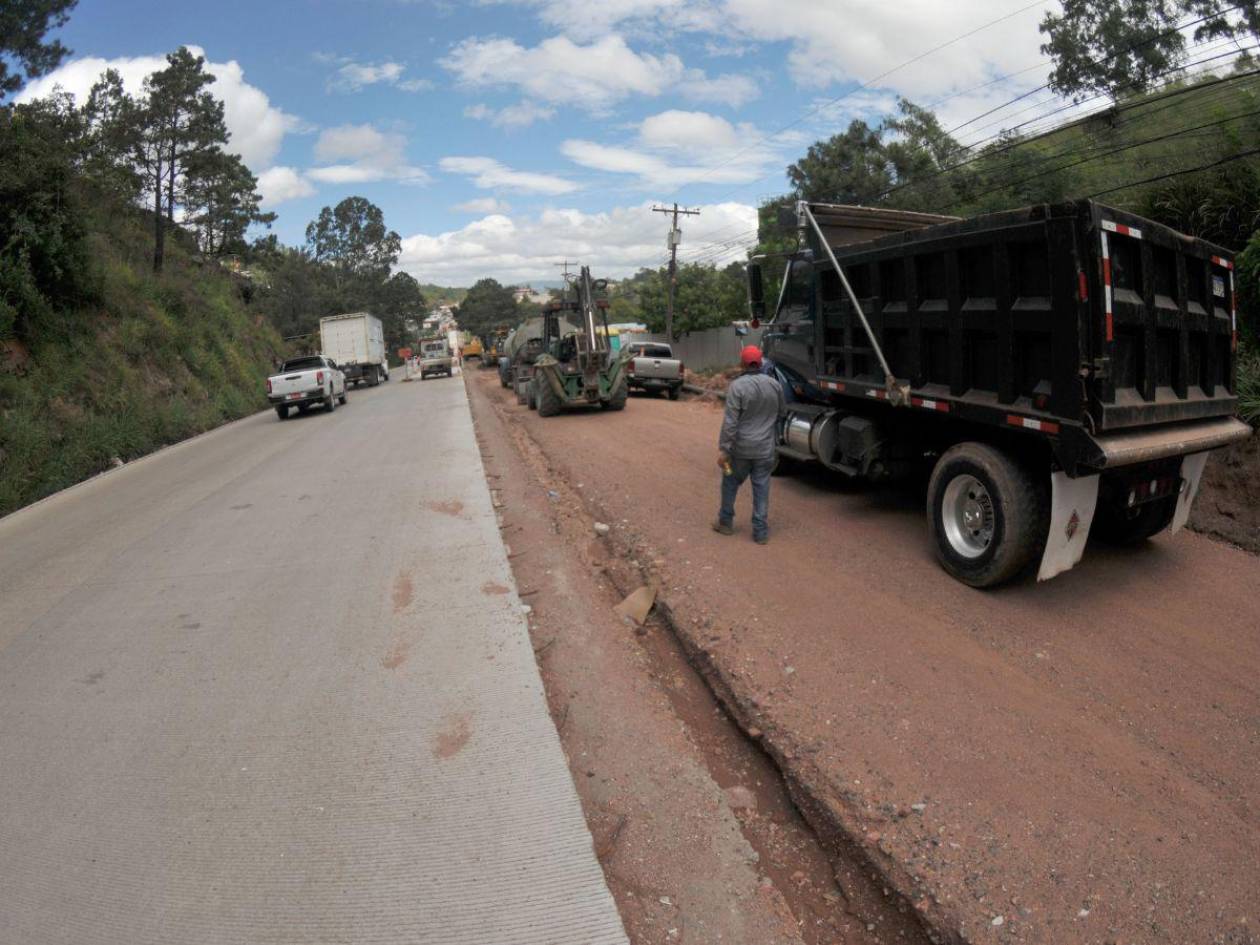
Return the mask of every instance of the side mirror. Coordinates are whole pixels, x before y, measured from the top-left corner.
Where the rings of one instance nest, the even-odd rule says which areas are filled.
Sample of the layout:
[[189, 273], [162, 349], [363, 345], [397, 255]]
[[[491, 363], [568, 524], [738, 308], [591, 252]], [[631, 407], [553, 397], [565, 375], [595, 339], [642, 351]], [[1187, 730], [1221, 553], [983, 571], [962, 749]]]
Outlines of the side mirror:
[[764, 284], [761, 264], [751, 262], [747, 267], [748, 293], [749, 312], [754, 321], [765, 317], [766, 309], [764, 294]]

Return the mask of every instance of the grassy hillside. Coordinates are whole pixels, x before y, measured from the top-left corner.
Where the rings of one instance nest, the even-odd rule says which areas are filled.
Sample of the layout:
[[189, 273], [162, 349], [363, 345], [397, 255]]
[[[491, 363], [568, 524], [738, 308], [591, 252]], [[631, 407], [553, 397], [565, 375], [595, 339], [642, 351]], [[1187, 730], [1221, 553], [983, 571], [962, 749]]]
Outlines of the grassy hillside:
[[165, 271], [157, 276], [151, 272], [151, 242], [138, 217], [93, 226], [86, 238], [99, 301], [86, 308], [58, 310], [28, 341], [0, 337], [0, 516], [109, 467], [117, 459], [127, 461], [266, 406], [262, 381], [283, 349], [279, 335], [242, 301], [239, 283], [213, 263], [200, 264], [180, 245], [169, 245]]

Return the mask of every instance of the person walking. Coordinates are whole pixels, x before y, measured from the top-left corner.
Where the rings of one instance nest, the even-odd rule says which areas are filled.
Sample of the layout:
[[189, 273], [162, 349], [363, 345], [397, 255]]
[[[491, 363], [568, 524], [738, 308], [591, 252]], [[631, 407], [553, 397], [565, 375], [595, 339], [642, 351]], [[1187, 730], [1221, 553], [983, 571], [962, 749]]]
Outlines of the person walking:
[[724, 416], [719, 439], [718, 466], [722, 469], [721, 502], [717, 520], [713, 524], [714, 530], [724, 535], [733, 535], [734, 505], [739, 489], [745, 480], [751, 478], [753, 506], [752, 520], [754, 541], [762, 545], [769, 539], [768, 514], [770, 482], [776, 459], [777, 426], [786, 409], [782, 387], [778, 381], [762, 372], [762, 355], [759, 347], [748, 345], [741, 352], [742, 374], [731, 383], [727, 391]]

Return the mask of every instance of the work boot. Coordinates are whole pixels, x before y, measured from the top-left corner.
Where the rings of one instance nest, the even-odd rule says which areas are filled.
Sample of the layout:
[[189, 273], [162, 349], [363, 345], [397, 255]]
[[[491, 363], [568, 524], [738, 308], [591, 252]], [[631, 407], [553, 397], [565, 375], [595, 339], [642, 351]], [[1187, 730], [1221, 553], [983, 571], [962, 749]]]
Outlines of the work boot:
[[769, 539], [768, 534], [763, 534], [754, 536], [754, 540], [757, 544], [762, 545], [768, 544]]
[[713, 522], [712, 526], [713, 530], [723, 535], [729, 536], [733, 534], [733, 529], [731, 525], [723, 523], [719, 520]]

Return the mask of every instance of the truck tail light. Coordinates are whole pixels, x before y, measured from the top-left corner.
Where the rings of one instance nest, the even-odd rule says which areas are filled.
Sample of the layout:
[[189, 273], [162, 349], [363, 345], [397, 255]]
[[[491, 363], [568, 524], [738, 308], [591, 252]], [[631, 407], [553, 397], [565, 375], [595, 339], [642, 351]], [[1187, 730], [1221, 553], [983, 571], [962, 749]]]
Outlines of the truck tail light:
[[635, 368], [633, 360], [629, 362], [628, 369], [628, 376], [635, 376]]
[[680, 378], [685, 377], [685, 365], [680, 359], [679, 364], [679, 374]]
[[271, 379], [269, 377], [266, 382], [266, 391], [269, 395], [273, 392]]
[[316, 380], [318, 384], [322, 385], [324, 381], [324, 371], [318, 371], [316, 375]]

